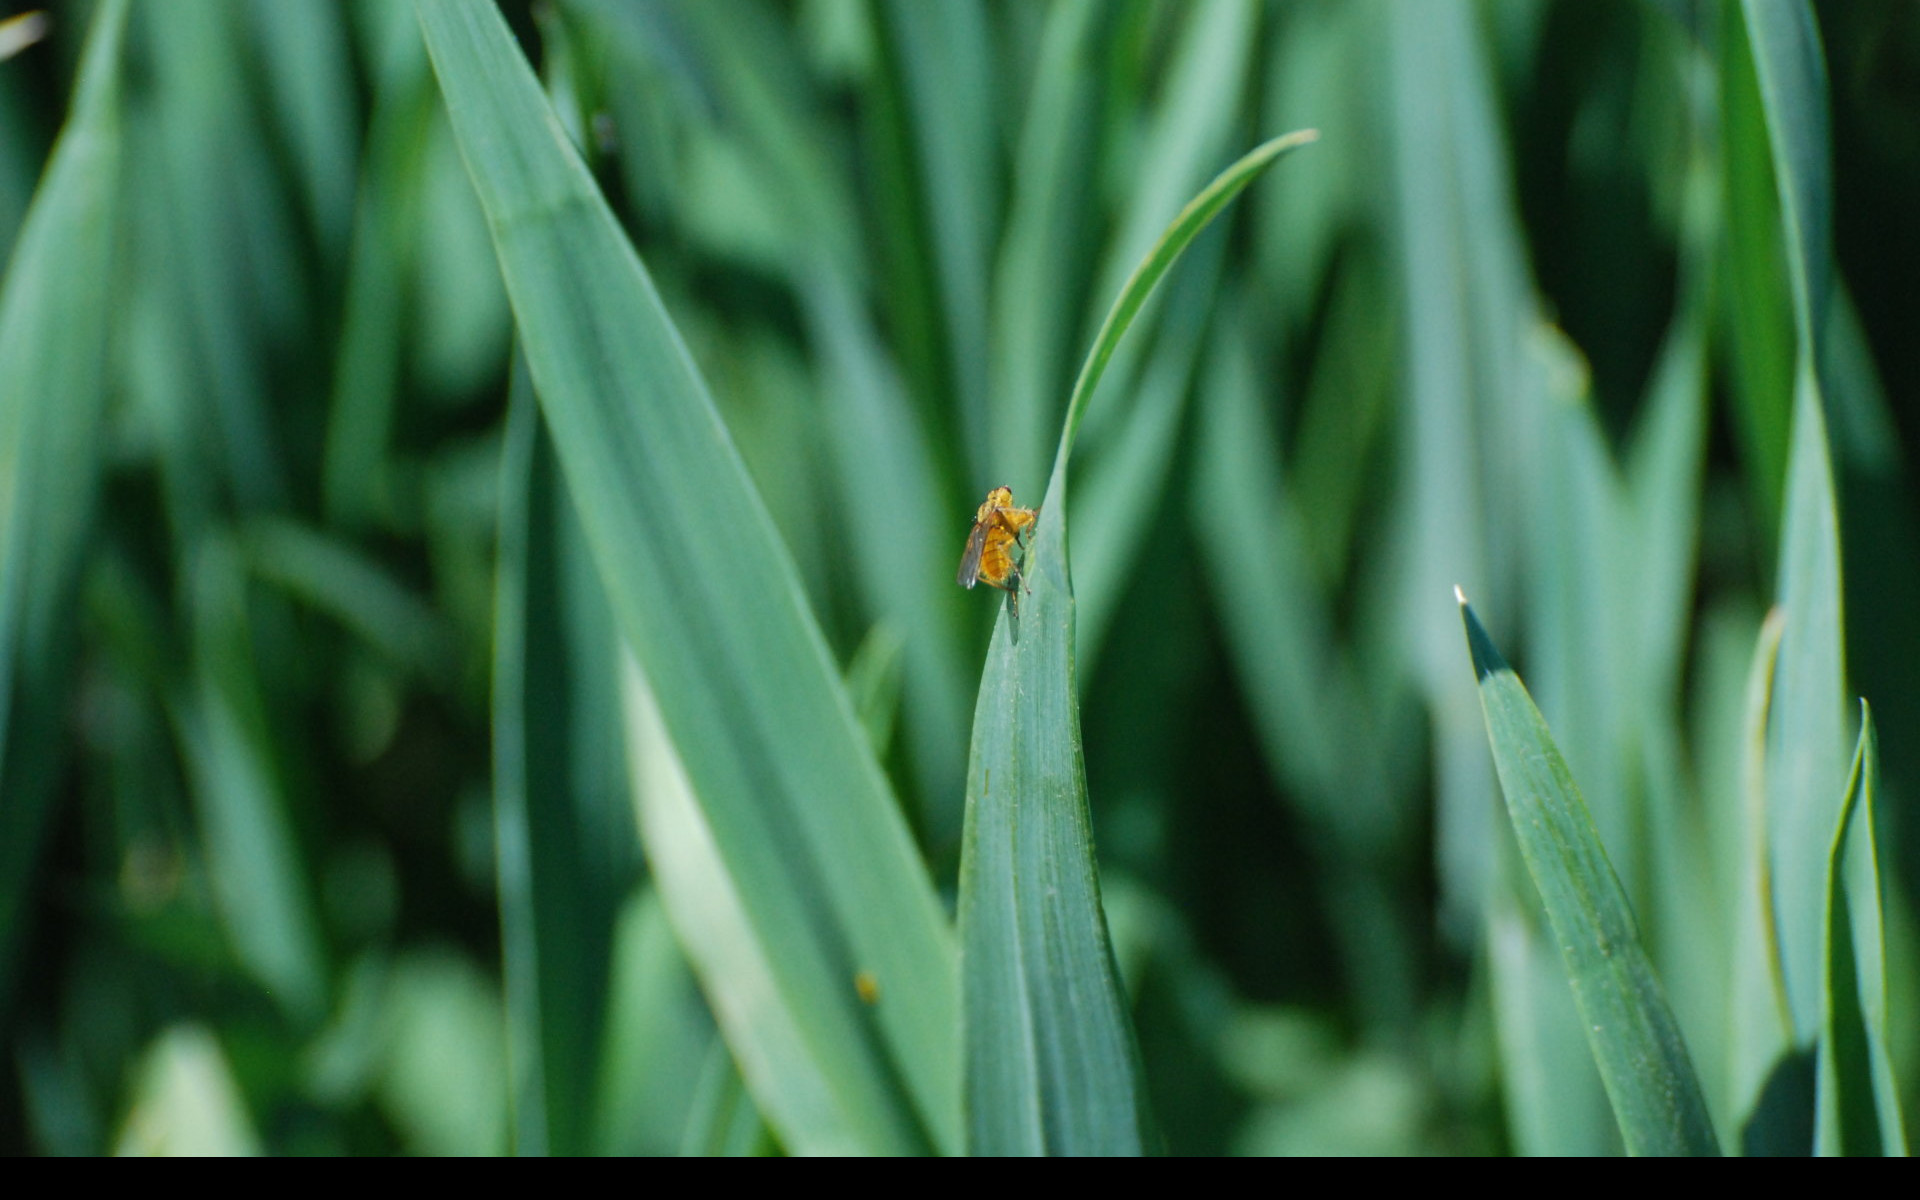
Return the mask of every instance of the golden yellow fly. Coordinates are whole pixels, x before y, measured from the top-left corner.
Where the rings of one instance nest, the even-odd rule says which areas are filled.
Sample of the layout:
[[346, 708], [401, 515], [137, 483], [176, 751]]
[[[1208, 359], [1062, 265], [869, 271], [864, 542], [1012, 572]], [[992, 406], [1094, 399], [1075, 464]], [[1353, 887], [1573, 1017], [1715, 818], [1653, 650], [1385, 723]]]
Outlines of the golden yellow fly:
[[1028, 590], [1013, 553], [1037, 519], [1037, 510], [1014, 506], [1010, 488], [1002, 486], [991, 490], [977, 511], [956, 580], [962, 586], [970, 589], [979, 582], [1010, 593], [1009, 609], [1017, 621], [1018, 595], [1021, 590]]

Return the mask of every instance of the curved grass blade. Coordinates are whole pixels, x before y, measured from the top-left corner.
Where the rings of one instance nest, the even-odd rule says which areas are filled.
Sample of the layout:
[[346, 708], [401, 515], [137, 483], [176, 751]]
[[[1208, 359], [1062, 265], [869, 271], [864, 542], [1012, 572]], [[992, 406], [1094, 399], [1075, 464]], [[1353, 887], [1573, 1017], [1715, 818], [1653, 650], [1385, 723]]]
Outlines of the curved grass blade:
[[1793, 1029], [1786, 996], [1775, 916], [1766, 801], [1766, 734], [1773, 697], [1773, 682], [1784, 614], [1776, 607], [1761, 624], [1744, 688], [1739, 742], [1738, 885], [1732, 921], [1733, 945], [1728, 1041], [1732, 1110], [1742, 1123], [1742, 1144], [1752, 1150], [1754, 1137], [1773, 1132], [1773, 1125], [1751, 1126], [1751, 1119], [1766, 1095], [1769, 1078], [1793, 1044]]
[[1873, 802], [1878, 783], [1877, 740], [1870, 712], [1863, 701], [1861, 731], [1828, 860], [1823, 1021], [1818, 1052], [1815, 1153], [1826, 1155], [1905, 1155], [1907, 1151], [1897, 1087], [1887, 1047], [1883, 932]]
[[[1079, 579], [1078, 652], [1087, 669], [1094, 669], [1127, 586], [1154, 542], [1149, 526], [1161, 512], [1187, 400], [1228, 257], [1227, 229], [1220, 229], [1188, 250], [1185, 264], [1155, 304], [1140, 313], [1108, 369], [1084, 434], [1089, 440], [1077, 537], [1075, 572]], [[1186, 199], [1208, 182], [1213, 168], [1241, 142], [1241, 99], [1258, 44], [1259, 6], [1234, 1], [1183, 9], [1181, 27], [1169, 32], [1168, 58], [1158, 96], [1144, 120], [1135, 178], [1094, 276], [1093, 304], [1107, 304]]]
[[1004, 617], [996, 626], [976, 706], [960, 882], [968, 1147], [976, 1154], [1141, 1154], [1153, 1141], [1135, 1042], [1102, 913], [1086, 796], [1076, 692], [1074, 603], [1067, 556], [1067, 467], [1077, 427], [1119, 340], [1162, 275], [1213, 216], [1279, 155], [1316, 137], [1307, 131], [1269, 141], [1228, 168], [1183, 210], [1127, 282], [1096, 338], [1071, 397], [1049, 488], [1025, 563], [1030, 594], [1021, 598], [1020, 636]]
[[1319, 139], [1317, 130], [1295, 131], [1263, 143], [1221, 172], [1181, 210], [1126, 281], [1098, 331], [1071, 394], [1048, 492], [1062, 485], [1073, 445], [1087, 405], [1120, 341], [1159, 281], [1194, 238], [1252, 181], [1282, 155]]
[[[940, 905], [845, 693], [778, 534], [641, 262], [570, 144], [498, 11], [475, 0], [424, 0], [416, 6], [461, 150], [487, 216], [539, 400], [621, 636], [639, 659], [715, 850], [712, 856], [766, 962], [769, 993], [751, 999], [778, 1012], [821, 1089], [806, 1119], [833, 1128], [832, 1146], [870, 1151], [957, 1150], [960, 1140], [955, 953]], [[816, 1149], [791, 1107], [766, 1094], [775, 1083], [746, 1064], [746, 1081], [789, 1149]], [[726, 1011], [730, 989], [755, 983], [712, 971], [694, 943], [687, 947], [718, 1010]], [[884, 999], [866, 1005], [850, 982], [863, 970], [878, 980]], [[678, 926], [693, 908], [663, 877], [663, 897]]]
[[1720, 1153], [1701, 1090], [1678, 1027], [1641, 942], [1636, 922], [1578, 789], [1546, 725], [1516, 674], [1505, 662], [1462, 595], [1458, 597], [1496, 766], [1522, 855], [1541, 897], [1589, 1033], [1589, 1040], [1629, 1153], [1637, 1155], [1716, 1155]]
[[125, 3], [111, 3], [97, 10], [80, 69], [71, 117], [56, 144], [14, 246], [0, 297], [0, 486], [0, 1008], [10, 984], [26, 895], [56, 792], [59, 756], [69, 740], [57, 730], [68, 718], [62, 698], [72, 673], [68, 658], [72, 589], [94, 508], [110, 319], [113, 314], [116, 202], [122, 152], [119, 102], [120, 54], [128, 12]]

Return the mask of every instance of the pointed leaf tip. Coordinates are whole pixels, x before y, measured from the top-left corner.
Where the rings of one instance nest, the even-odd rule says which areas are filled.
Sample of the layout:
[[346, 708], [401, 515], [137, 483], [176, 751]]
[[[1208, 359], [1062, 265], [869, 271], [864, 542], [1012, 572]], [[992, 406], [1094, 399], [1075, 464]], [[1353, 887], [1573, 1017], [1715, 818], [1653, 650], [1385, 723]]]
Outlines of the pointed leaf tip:
[[1476, 683], [1482, 682], [1492, 674], [1511, 669], [1494, 644], [1460, 589], [1456, 586], [1456, 596], [1459, 600], [1470, 653], [1475, 671]]

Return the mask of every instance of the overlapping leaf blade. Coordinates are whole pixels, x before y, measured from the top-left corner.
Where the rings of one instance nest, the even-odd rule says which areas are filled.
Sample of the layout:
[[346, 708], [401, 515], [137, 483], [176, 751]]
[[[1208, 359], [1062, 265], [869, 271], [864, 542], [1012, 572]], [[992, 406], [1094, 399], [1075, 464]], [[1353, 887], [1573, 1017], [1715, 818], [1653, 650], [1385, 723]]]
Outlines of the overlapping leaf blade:
[[[860, 729], [776, 532], [637, 256], [570, 146], [499, 14], [473, 0], [423, 0], [418, 9], [453, 125], [490, 224], [541, 407], [621, 634], [638, 659], [746, 921], [808, 1069], [819, 1075], [832, 1147], [874, 1150], [958, 1149], [957, 995], [951, 939], [929, 881]], [[788, 1109], [769, 1105], [767, 1112], [791, 1150], [818, 1148]], [[761, 981], [703, 975], [726, 1024], [726, 991]], [[882, 1001], [864, 1005], [853, 984], [863, 970], [879, 981]], [[777, 1090], [743, 1063], [757, 1097]], [[686, 916], [669, 883], [663, 894], [678, 924]]]
[[1884, 1050], [1884, 964], [1875, 844], [1868, 819], [1851, 845], [1847, 833], [1855, 802], [1870, 814], [1875, 769], [1872, 730], [1863, 727], [1850, 783], [1845, 781], [1845, 642], [1837, 500], [1827, 428], [1827, 313], [1833, 290], [1830, 145], [1824, 63], [1811, 9], [1797, 0], [1746, 0], [1743, 11], [1769, 135], [1791, 282], [1797, 341], [1793, 419], [1779, 557], [1778, 598], [1784, 616], [1767, 747], [1768, 827], [1781, 960], [1794, 1032], [1803, 1049], [1818, 1039], [1814, 1143], [1820, 1152], [1905, 1152], [1901, 1117]]
[[1821, 950], [1825, 906], [1826, 848], [1845, 793], [1844, 638], [1838, 523], [1816, 337], [1827, 295], [1811, 289], [1830, 278], [1824, 75], [1810, 14], [1802, 3], [1749, 3], [1744, 9], [1774, 155], [1799, 342], [1776, 592], [1785, 617], [1775, 673], [1767, 759], [1768, 827], [1782, 963], [1796, 1036], [1810, 1043], [1820, 1023]]

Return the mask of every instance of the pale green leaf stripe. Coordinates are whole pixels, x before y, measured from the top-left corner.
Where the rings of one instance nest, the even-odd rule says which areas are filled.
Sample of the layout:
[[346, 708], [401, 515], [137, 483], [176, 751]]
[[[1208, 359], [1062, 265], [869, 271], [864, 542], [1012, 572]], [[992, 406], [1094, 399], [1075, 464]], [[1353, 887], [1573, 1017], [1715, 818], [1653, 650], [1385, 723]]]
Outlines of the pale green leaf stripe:
[[1588, 1031], [1589, 1039], [1628, 1152], [1637, 1155], [1717, 1155], [1720, 1151], [1684, 1041], [1639, 937], [1636, 922], [1578, 789], [1546, 725], [1518, 677], [1505, 662], [1463, 597], [1461, 609], [1499, 779], [1522, 855], [1542, 899]]
[[97, 9], [80, 68], [71, 115], [55, 146], [22, 226], [0, 293], [0, 534], [0, 1007], [8, 987], [26, 893], [54, 797], [58, 768], [50, 760], [67, 745], [54, 726], [66, 719], [59, 697], [71, 675], [59, 631], [71, 618], [70, 590], [94, 504], [112, 300], [115, 206], [122, 150], [119, 104], [120, 60], [128, 7], [116, 1]]
[[784, 1003], [774, 961], [777, 950], [758, 931], [746, 907], [745, 882], [729, 873], [683, 763], [665, 729], [657, 697], [637, 663], [629, 656], [623, 664], [623, 706], [633, 800], [661, 897], [697, 973], [708, 982], [713, 1011], [742, 1074], [753, 1082], [754, 1098], [791, 1152], [839, 1156], [869, 1149], [847, 1118], [793, 1005]]
[[[773, 524], [646, 272], [571, 146], [498, 12], [478, 0], [421, 0], [417, 7], [459, 145], [487, 216], [541, 406], [621, 633], [641, 663], [742, 912], [765, 955], [776, 1002], [824, 1087], [825, 1120], [840, 1130], [835, 1145], [879, 1152], [959, 1148], [958, 995], [952, 940], [933, 889], [857, 721]], [[782, 1110], [766, 1107], [788, 1149], [812, 1149], [803, 1129], [781, 1126]], [[880, 1003], [863, 1004], [853, 982], [864, 971], [879, 985]], [[778, 1087], [747, 1065], [747, 1083], [760, 1098]], [[704, 975], [711, 995], [734, 986], [726, 975]]]
[[1103, 325], [1075, 386], [1045, 502], [1025, 560], [1028, 585], [1017, 624], [1004, 615], [996, 626], [977, 703], [969, 772], [960, 889], [969, 1150], [979, 1154], [1138, 1154], [1154, 1143], [1136, 1046], [1101, 909], [1081, 750], [1075, 672], [1074, 603], [1067, 559], [1067, 469], [1075, 429], [1118, 340], [1168, 267], [1219, 210], [1280, 154], [1315, 137], [1306, 131], [1269, 141], [1229, 167], [1183, 210], [1128, 281]]
[[1838, 525], [1818, 358], [1830, 277], [1830, 203], [1825, 76], [1811, 13], [1800, 0], [1749, 0], [1743, 8], [1771, 143], [1794, 294], [1798, 346], [1784, 514], [1779, 541], [1777, 596], [1785, 615], [1770, 720], [1767, 773], [1768, 819], [1782, 964], [1797, 1041], [1810, 1046], [1820, 1027], [1827, 866], [1824, 852], [1845, 793], [1847, 751], [1844, 724], [1844, 618]]

